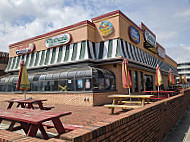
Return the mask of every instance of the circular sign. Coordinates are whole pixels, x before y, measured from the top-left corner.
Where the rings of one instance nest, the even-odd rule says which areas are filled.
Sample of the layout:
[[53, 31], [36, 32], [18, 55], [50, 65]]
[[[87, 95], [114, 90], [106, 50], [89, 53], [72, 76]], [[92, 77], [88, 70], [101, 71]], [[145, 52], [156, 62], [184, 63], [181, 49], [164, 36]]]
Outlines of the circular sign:
[[113, 27], [111, 22], [109, 21], [105, 21], [101, 22], [101, 25], [99, 27], [99, 29], [101, 33], [103, 36], [107, 36], [111, 34], [113, 31]]
[[131, 26], [129, 28], [129, 36], [132, 41], [138, 44], [140, 41], [140, 33], [139, 32], [135, 27]]

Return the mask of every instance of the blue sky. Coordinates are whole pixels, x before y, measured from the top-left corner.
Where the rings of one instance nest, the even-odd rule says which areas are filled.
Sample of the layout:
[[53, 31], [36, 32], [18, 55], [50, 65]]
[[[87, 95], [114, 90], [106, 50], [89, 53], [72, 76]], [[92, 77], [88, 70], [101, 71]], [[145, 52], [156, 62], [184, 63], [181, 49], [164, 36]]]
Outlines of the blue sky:
[[116, 10], [120, 10], [128, 17], [138, 25], [142, 22], [157, 36], [157, 40], [166, 50], [166, 54], [173, 58], [177, 63], [184, 62], [190, 62], [190, 0], [121, 0], [2, 0], [0, 3], [0, 51], [4, 51], [8, 52], [9, 50], [8, 45], [20, 41], [60, 28], [85, 20], [91, 20], [91, 18]]

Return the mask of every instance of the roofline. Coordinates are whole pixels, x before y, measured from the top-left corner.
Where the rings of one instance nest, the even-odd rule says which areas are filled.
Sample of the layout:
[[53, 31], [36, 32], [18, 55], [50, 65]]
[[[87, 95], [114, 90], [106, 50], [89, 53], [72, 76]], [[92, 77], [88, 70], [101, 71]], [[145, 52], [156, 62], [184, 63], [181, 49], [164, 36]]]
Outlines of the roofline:
[[164, 56], [166, 56], [173, 61], [173, 62], [177, 64], [177, 62], [169, 56], [167, 54]]
[[19, 42], [14, 43], [9, 45], [9, 47], [21, 44], [27, 42], [31, 40], [33, 40], [47, 36], [48, 36], [55, 33], [66, 30], [70, 29], [83, 25], [88, 24], [94, 27], [95, 27], [94, 23], [91, 22], [87, 20], [85, 20], [80, 22], [79, 22], [75, 24], [65, 27], [64, 27], [60, 29], [55, 30], [47, 33], [43, 34], [30, 38], [27, 39]]
[[140, 28], [143, 30], [142, 26], [144, 26], [152, 35], [153, 33], [153, 37], [154, 35], [156, 38], [156, 36], [146, 25], [142, 22], [140, 24]]
[[165, 52], [166, 51], [164, 47], [157, 42], [156, 42], [158, 46], [162, 48], [162, 50], [163, 48]]
[[137, 28], [141, 31], [143, 30], [129, 18], [123, 13], [119, 10], [115, 10], [115, 11], [110, 12], [96, 17], [91, 19], [92, 21], [93, 22], [94, 22], [101, 19], [114, 15], [119, 14], [121, 15], [129, 21]]

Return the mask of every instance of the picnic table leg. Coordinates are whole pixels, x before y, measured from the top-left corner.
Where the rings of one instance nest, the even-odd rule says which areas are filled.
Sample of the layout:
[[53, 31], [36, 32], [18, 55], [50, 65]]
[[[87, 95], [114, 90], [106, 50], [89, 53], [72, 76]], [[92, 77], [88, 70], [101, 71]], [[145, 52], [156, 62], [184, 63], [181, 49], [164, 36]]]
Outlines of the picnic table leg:
[[16, 122], [17, 121], [12, 121], [8, 129], [10, 131], [12, 131], [14, 126]]
[[150, 101], [148, 97], [146, 100], [149, 105]]
[[44, 110], [44, 109], [43, 105], [41, 101], [39, 101], [38, 104], [40, 109], [43, 110]]
[[31, 104], [33, 103], [28, 103], [28, 108], [31, 109], [31, 108], [34, 109], [33, 105]]
[[27, 134], [27, 136], [35, 137], [37, 133], [37, 131], [39, 127], [39, 125], [35, 125], [31, 124], [29, 127]]
[[65, 130], [59, 118], [57, 117], [55, 118], [53, 118], [52, 121], [59, 135], [60, 134], [61, 134], [65, 132]]
[[42, 127], [42, 123], [39, 128], [41, 132], [42, 136], [43, 134], [44, 139], [47, 139], [45, 140], [49, 139], [49, 138], [43, 126]]
[[21, 108], [25, 108], [25, 107], [24, 103], [19, 103], [17, 106], [21, 105]]
[[29, 124], [21, 122], [20, 121], [21, 126], [27, 136], [29, 129]]
[[142, 98], [142, 106], [144, 106], [145, 102], [145, 98]]
[[10, 102], [7, 108], [8, 109], [10, 109], [12, 106], [14, 102]]
[[114, 114], [114, 108], [111, 108], [111, 114]]

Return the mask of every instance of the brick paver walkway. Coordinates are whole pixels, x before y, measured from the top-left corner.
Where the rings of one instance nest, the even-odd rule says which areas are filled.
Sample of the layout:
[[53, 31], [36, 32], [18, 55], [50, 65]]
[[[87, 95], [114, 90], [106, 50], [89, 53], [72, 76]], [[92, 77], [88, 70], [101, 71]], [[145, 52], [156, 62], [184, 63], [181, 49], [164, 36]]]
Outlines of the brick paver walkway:
[[[102, 106], [93, 106], [95, 107], [87, 106], [73, 106], [63, 105], [57, 104], [59, 105], [52, 105], [56, 108], [53, 108], [53, 110], [58, 111], [72, 112], [72, 114], [67, 116], [61, 117], [61, 120], [63, 123], [77, 125], [83, 126], [90, 125], [94, 123], [99, 121], [103, 121], [108, 118], [112, 117], [115, 115], [119, 115], [124, 113], [128, 110], [124, 111], [123, 112], [121, 108], [116, 108], [115, 110], [115, 114], [111, 115], [111, 110]], [[6, 109], [8, 105], [9, 104], [3, 101], [0, 101], [0, 109]], [[50, 104], [48, 104], [48, 100], [45, 105], [48, 105], [53, 106]], [[54, 132], [54, 130], [50, 129], [51, 132]], [[16, 108], [16, 106], [12, 106], [15, 108]]]

